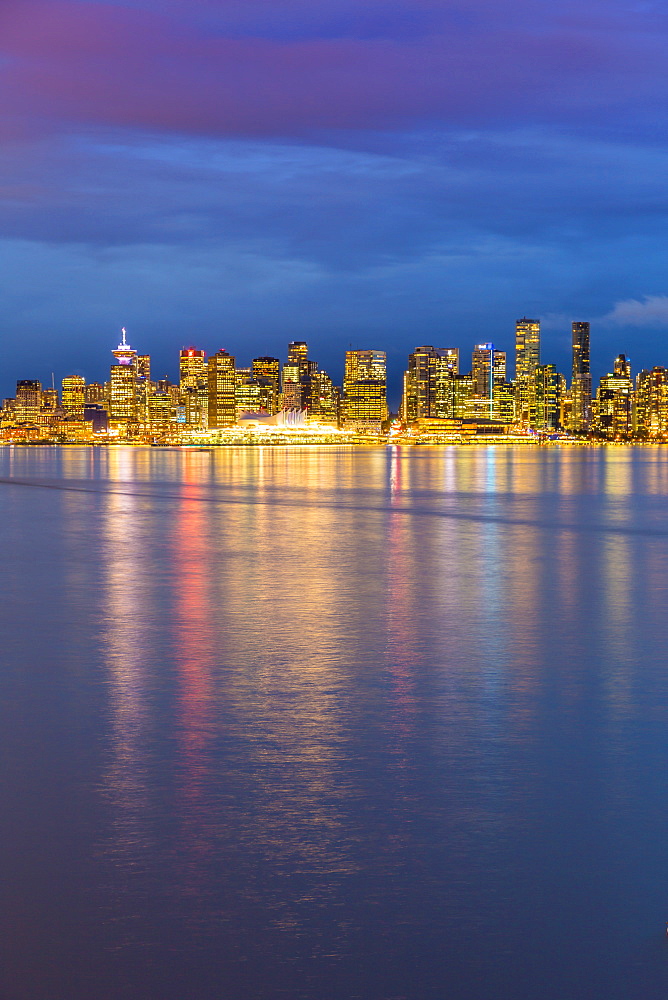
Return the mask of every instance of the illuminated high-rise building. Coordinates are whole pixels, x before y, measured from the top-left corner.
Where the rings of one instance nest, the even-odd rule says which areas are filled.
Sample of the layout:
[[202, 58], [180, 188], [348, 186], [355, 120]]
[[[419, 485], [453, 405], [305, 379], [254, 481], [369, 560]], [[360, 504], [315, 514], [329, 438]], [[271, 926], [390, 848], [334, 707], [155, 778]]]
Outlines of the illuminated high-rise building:
[[[252, 377], [249, 369], [237, 369], [237, 375], [235, 393], [237, 419], [244, 413], [254, 413], [263, 412], [271, 414], [276, 411], [273, 410], [275, 394], [274, 386], [270, 383]], [[239, 372], [244, 373], [239, 377]]]
[[127, 344], [125, 328], [122, 328], [122, 342], [112, 353], [116, 360], [116, 364], [112, 365], [110, 371], [109, 396], [109, 416], [113, 421], [134, 422], [137, 418], [137, 352]]
[[668, 368], [655, 366], [652, 370], [641, 370], [636, 377], [634, 429], [639, 437], [664, 438], [668, 435]]
[[570, 430], [575, 433], [583, 433], [587, 431], [591, 420], [592, 386], [590, 367], [590, 322], [577, 321], [572, 323], [572, 372], [571, 395]]
[[37, 423], [41, 411], [42, 395], [42, 386], [38, 380], [19, 380], [16, 384], [16, 391], [14, 417], [18, 423]]
[[253, 359], [251, 366], [251, 373], [253, 378], [260, 384], [271, 388], [270, 401], [267, 407], [268, 411], [272, 414], [277, 412], [279, 403], [280, 383], [280, 363], [279, 359], [272, 357], [264, 356]]
[[506, 381], [506, 352], [495, 349], [493, 343], [483, 343], [475, 346], [472, 358], [472, 394], [473, 410], [472, 415], [483, 416], [491, 419], [499, 417], [499, 402], [500, 392]]
[[92, 404], [103, 405], [107, 403], [107, 389], [103, 383], [89, 383], [84, 386], [84, 399], [86, 404]]
[[66, 415], [79, 419], [83, 419], [84, 410], [86, 402], [85, 391], [85, 380], [82, 376], [75, 375], [62, 378], [62, 405]]
[[43, 414], [55, 414], [59, 407], [58, 391], [54, 387], [43, 389], [41, 393], [41, 400], [40, 409]]
[[535, 401], [535, 416], [533, 425], [536, 429], [544, 431], [552, 431], [559, 428], [561, 415], [561, 393], [564, 379], [557, 371], [553, 364], [537, 365], [534, 374], [534, 380], [533, 393]]
[[231, 356], [223, 349], [208, 358], [208, 425], [210, 429], [222, 428], [232, 426], [236, 423], [236, 389], [235, 358]]
[[148, 421], [152, 426], [159, 425], [168, 425], [174, 421], [175, 413], [175, 409], [171, 392], [157, 390], [148, 392], [146, 399], [146, 416]]
[[448, 418], [455, 416], [456, 404], [456, 381], [458, 374], [458, 350], [450, 348], [435, 348], [431, 345], [426, 345], [417, 348], [409, 357], [407, 370], [404, 377], [404, 389], [401, 408], [402, 418], [409, 424], [426, 417]]
[[282, 409], [301, 409], [305, 401], [305, 388], [302, 379], [300, 366], [298, 362], [289, 361], [283, 366], [282, 381], [281, 403]]
[[380, 430], [381, 423], [387, 419], [387, 377], [386, 352], [374, 350], [351, 350], [346, 352], [343, 391], [344, 422], [348, 425], [367, 425]]
[[268, 356], [262, 356], [253, 359], [251, 365], [251, 372], [254, 378], [258, 378], [273, 382], [276, 385], [277, 391], [280, 387], [280, 359]]
[[150, 381], [151, 367], [151, 362], [150, 355], [137, 355], [137, 375]]
[[613, 374], [601, 377], [593, 407], [594, 413], [593, 425], [597, 433], [609, 439], [627, 439], [632, 436], [634, 425], [634, 408], [635, 396], [630, 363], [624, 355], [619, 355], [615, 361]]
[[333, 383], [326, 371], [316, 371], [311, 374], [310, 379], [311, 384], [310, 403], [308, 411], [307, 420], [337, 427], [340, 425], [340, 390]]
[[433, 388], [430, 402], [431, 416], [438, 418], [453, 418], [455, 414], [455, 381], [459, 372], [459, 350], [455, 348], [434, 348], [431, 367], [430, 378]]
[[540, 363], [540, 320], [524, 317], [516, 321], [515, 354], [516, 416], [517, 421], [528, 426], [535, 426], [535, 381], [534, 377], [536, 369]]
[[205, 352], [194, 347], [189, 347], [181, 350], [179, 357], [179, 386], [182, 392], [187, 389], [195, 389], [200, 385], [207, 382], [207, 373], [206, 356]]
[[288, 364], [293, 364], [298, 366], [301, 380], [306, 380], [310, 374], [308, 356], [308, 347], [306, 342], [296, 341], [288, 344]]

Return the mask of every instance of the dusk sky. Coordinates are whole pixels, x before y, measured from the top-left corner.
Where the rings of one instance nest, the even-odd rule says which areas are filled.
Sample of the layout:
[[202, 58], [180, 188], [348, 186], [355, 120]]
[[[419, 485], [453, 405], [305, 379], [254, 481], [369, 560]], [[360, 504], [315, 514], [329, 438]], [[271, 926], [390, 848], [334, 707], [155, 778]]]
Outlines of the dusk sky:
[[544, 360], [570, 371], [570, 321], [591, 320], [594, 375], [610, 370], [617, 352], [630, 354], [634, 368], [668, 363], [668, 142], [668, 15], [665, 4], [616, 0], [507, 0], [410, 0], [229, 0], [3, 0], [0, 9], [0, 213], [3, 355], [1, 394], [13, 395], [16, 379], [84, 374], [89, 381], [105, 379], [122, 324], [133, 347], [153, 355], [153, 377], [177, 375], [177, 351], [191, 343], [211, 353], [224, 346], [244, 365], [259, 353], [285, 357], [288, 340], [307, 339], [311, 355], [339, 381], [346, 347], [387, 349], [395, 396], [407, 353], [419, 344], [460, 347], [467, 369], [473, 342], [490, 340], [512, 356], [515, 318], [541, 317]]

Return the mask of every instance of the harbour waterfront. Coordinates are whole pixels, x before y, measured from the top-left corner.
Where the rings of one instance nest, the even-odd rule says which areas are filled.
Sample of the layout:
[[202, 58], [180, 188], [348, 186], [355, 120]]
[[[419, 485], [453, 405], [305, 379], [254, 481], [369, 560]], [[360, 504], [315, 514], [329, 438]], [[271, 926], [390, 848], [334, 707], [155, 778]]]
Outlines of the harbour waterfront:
[[10, 448], [0, 449], [3, 550], [0, 858], [4, 873], [0, 994], [16, 999], [272, 1000], [279, 997], [330, 1000], [586, 1000], [663, 1000], [668, 986], [668, 793], [668, 682], [664, 620], [668, 590], [668, 452], [661, 448], [319, 448]]

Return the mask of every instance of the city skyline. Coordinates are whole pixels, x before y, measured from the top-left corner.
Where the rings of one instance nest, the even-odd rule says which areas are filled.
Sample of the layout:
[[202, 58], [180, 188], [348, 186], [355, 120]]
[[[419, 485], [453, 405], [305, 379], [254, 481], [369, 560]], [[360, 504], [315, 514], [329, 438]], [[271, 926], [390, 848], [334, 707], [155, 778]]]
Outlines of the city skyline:
[[210, 355], [196, 344], [179, 349], [179, 381], [153, 376], [151, 354], [138, 352], [128, 341], [124, 326], [105, 381], [87, 382], [83, 375], [72, 374], [46, 388], [39, 379], [18, 379], [15, 397], [5, 397], [0, 412], [0, 436], [5, 443], [36, 441], [94, 443], [98, 440], [172, 444], [241, 442], [246, 434], [269, 441], [268, 433], [285, 442], [285, 433], [340, 440], [342, 432], [348, 440], [391, 437], [434, 443], [472, 439], [470, 435], [520, 441], [537, 434], [581, 440], [668, 440], [668, 368], [657, 364], [634, 373], [631, 358], [620, 352], [611, 369], [594, 386], [591, 376], [591, 333], [589, 321], [578, 320], [571, 323], [571, 380], [542, 354], [541, 320], [524, 316], [515, 321], [514, 370], [511, 377], [507, 352], [490, 342], [473, 344], [470, 369], [459, 348], [422, 345], [409, 352], [402, 380], [401, 401], [395, 414], [389, 401], [387, 353], [377, 348], [346, 350], [343, 379], [338, 382], [311, 356], [307, 341], [289, 341], [284, 362], [273, 356], [255, 356], [248, 365], [222, 348]]
[[[590, 379], [595, 389], [598, 381], [612, 370], [614, 358], [622, 354], [633, 364], [634, 372], [663, 364], [663, 356], [650, 356], [648, 346], [635, 338], [633, 355], [621, 349], [606, 357], [602, 356], [602, 347], [598, 341], [599, 331], [594, 330], [593, 355], [596, 360], [590, 362], [591, 374]], [[96, 364], [86, 367], [75, 363], [66, 371], [61, 364], [29, 363], [31, 374], [23, 374], [21, 378], [36, 378], [46, 386], [51, 386], [52, 376], [56, 385], [60, 385], [63, 378], [74, 375], [84, 377], [87, 382], [103, 381], [107, 370], [98, 349]], [[388, 403], [395, 412], [399, 408], [407, 356], [419, 345], [415, 339], [413, 346], [404, 343], [391, 345], [376, 342], [376, 349], [382, 349], [386, 353]], [[345, 351], [353, 349], [359, 351], [374, 350], [367, 345], [372, 338], [359, 338], [360, 344], [329, 343], [323, 352], [317, 347], [318, 337], [306, 338], [309, 347], [333, 377], [335, 384], [342, 386], [345, 379]], [[592, 324], [587, 320], [570, 320], [568, 334], [561, 337], [562, 342], [568, 340], [568, 352], [563, 346], [556, 352], [548, 325], [547, 337], [542, 317], [532, 321], [539, 324], [542, 350], [551, 363], [570, 380], [573, 370], [573, 329], [577, 326], [586, 326], [589, 332]], [[150, 349], [144, 352], [153, 359], [153, 374], [160, 379], [177, 380], [179, 375], [178, 364], [179, 352], [194, 346], [203, 351], [201, 342], [162, 345], [157, 357]], [[492, 346], [506, 355], [509, 361], [507, 373], [515, 372], [517, 348], [517, 324], [520, 320], [514, 319], [513, 328], [506, 338], [497, 338]], [[18, 380], [6, 361], [0, 374], [1, 398], [10, 397]], [[248, 338], [244, 338], [243, 345], [236, 351], [226, 346], [212, 348], [211, 353], [222, 350], [237, 358], [244, 364], [250, 364], [253, 359], [248, 347]], [[462, 358], [474, 353], [477, 346], [486, 347], [468, 337], [463, 347], [453, 343], [433, 345], [450, 350], [457, 350]], [[280, 356], [289, 341], [276, 339], [269, 342], [275, 351], [260, 351], [260, 347], [268, 344], [266, 339], [259, 340], [257, 356]], [[127, 327], [123, 326], [118, 328], [122, 336], [135, 337]], [[646, 365], [637, 363], [638, 356], [648, 358]], [[236, 337], [228, 337], [227, 345], [236, 343]]]

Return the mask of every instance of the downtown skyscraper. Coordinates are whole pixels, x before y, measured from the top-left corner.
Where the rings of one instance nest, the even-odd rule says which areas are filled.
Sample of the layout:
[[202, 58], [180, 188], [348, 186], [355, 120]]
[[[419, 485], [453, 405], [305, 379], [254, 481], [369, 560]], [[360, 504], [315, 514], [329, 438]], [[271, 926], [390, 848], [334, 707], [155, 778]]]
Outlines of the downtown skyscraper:
[[572, 323], [572, 380], [571, 389], [572, 405], [570, 426], [572, 431], [576, 433], [583, 433], [588, 430], [591, 419], [592, 385], [590, 370], [590, 322], [578, 321]]
[[524, 317], [516, 321], [515, 354], [516, 414], [516, 420], [525, 426], [534, 426], [536, 417], [535, 413], [536, 407], [535, 379], [536, 371], [540, 363], [540, 320]]

